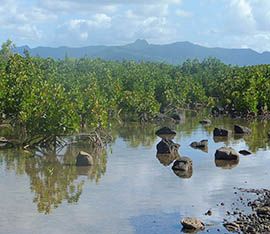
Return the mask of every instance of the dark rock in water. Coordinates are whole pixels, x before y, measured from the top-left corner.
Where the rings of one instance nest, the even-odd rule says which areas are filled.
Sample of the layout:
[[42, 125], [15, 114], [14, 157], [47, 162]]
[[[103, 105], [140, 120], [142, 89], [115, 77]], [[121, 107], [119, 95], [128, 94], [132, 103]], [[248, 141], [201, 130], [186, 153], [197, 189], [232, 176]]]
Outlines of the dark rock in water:
[[251, 133], [251, 129], [248, 128], [240, 125], [234, 125], [234, 132], [237, 134], [250, 134]]
[[180, 158], [179, 154], [177, 153], [173, 153], [169, 154], [157, 154], [156, 156], [160, 163], [165, 166], [169, 166], [171, 163]]
[[160, 154], [168, 154], [177, 153], [178, 150], [180, 146], [179, 144], [175, 143], [171, 140], [162, 139], [157, 145], [156, 147], [157, 149], [157, 153]]
[[220, 128], [215, 128], [213, 132], [214, 137], [228, 137], [231, 132], [228, 130]]
[[217, 136], [215, 137], [214, 135], [213, 139], [215, 143], [224, 142], [228, 142], [228, 137], [223, 137]]
[[193, 174], [193, 171], [192, 166], [189, 170], [185, 171], [177, 170], [173, 170], [174, 174], [181, 178], [186, 179], [191, 178]]
[[217, 150], [216, 149], [215, 158], [217, 160], [237, 160], [239, 159], [239, 155], [233, 148], [229, 147], [222, 147]]
[[198, 122], [201, 124], [206, 125], [210, 125], [212, 123], [211, 120], [207, 119], [204, 119]]
[[186, 157], [181, 157], [181, 158], [175, 161], [172, 167], [173, 170], [176, 171], [187, 171], [191, 169], [192, 169], [192, 160], [190, 158]]
[[215, 160], [215, 163], [216, 167], [219, 167], [223, 169], [231, 169], [235, 167], [239, 164], [239, 160]]
[[205, 227], [204, 223], [201, 221], [195, 218], [187, 217], [182, 220], [181, 219], [181, 223], [183, 227], [183, 229], [192, 230], [203, 230]]
[[196, 148], [204, 148], [208, 147], [208, 140], [202, 140], [199, 142], [192, 142], [190, 145], [191, 147]]
[[209, 210], [204, 214], [210, 216], [212, 215], [212, 211], [210, 210]]
[[90, 166], [94, 164], [94, 162], [93, 157], [89, 154], [83, 151], [82, 151], [77, 155], [76, 162], [76, 166]]
[[240, 150], [239, 153], [243, 155], [248, 155], [252, 154], [250, 151], [246, 150]]
[[161, 138], [164, 139], [173, 139], [175, 137], [176, 133], [176, 132], [167, 127], [164, 127], [162, 128], [158, 130], [157, 130], [155, 134]]

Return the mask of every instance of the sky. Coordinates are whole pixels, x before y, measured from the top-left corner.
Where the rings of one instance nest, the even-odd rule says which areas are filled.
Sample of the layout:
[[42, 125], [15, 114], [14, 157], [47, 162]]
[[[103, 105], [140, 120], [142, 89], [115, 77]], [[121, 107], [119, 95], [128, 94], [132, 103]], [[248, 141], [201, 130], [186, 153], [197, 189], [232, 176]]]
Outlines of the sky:
[[242, 48], [251, 48], [259, 52], [270, 51], [270, 0], [0, 0], [0, 44], [10, 38], [17, 46], [26, 45], [31, 47], [42, 46], [50, 46], [54, 47], [65, 46], [78, 47], [92, 45], [121, 45], [130, 43], [138, 39], [144, 39], [153, 44], [164, 44], [181, 41], [187, 41], [209, 47]]

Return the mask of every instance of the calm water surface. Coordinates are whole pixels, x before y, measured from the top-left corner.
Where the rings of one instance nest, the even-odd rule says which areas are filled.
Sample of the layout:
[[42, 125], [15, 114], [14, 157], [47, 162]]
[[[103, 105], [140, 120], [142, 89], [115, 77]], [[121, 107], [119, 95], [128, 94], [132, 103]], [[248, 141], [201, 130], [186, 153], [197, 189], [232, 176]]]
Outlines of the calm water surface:
[[[220, 119], [213, 119], [213, 124], [209, 127], [204, 127], [199, 124], [200, 117], [187, 117], [184, 123], [172, 127], [178, 131], [175, 141], [181, 145], [179, 152], [183, 156], [189, 156], [193, 161], [193, 173], [190, 179], [181, 178], [175, 175], [170, 166], [166, 167], [156, 158], [156, 145], [159, 141], [154, 132], [161, 126], [130, 124], [122, 125], [113, 130], [114, 142], [107, 148], [106, 152], [92, 152], [95, 157], [95, 165], [91, 168], [79, 169], [69, 164], [74, 163], [76, 154], [81, 150], [89, 151], [86, 145], [70, 145], [56, 155], [38, 156], [32, 157], [22, 152], [10, 151], [0, 151], [0, 233], [18, 233], [22, 234], [37, 233], [55, 233], [59, 234], [90, 233], [127, 233], [153, 233], [168, 234], [181, 233], [181, 226], [178, 221], [185, 216], [194, 216], [199, 218], [209, 225], [203, 233], [217, 233], [218, 227], [222, 233], [227, 233], [220, 224], [225, 216], [226, 211], [237, 198], [234, 194], [234, 187], [253, 188], [269, 188], [270, 183], [269, 176], [270, 154], [267, 133], [270, 128], [270, 124], [266, 122], [245, 122], [240, 120]], [[250, 156], [241, 156], [238, 165], [216, 165], [214, 159], [215, 150], [223, 145], [231, 146], [237, 150], [248, 149], [254, 153]], [[236, 122], [250, 127], [253, 131], [252, 135], [243, 137], [231, 136], [226, 142], [214, 142], [212, 135], [213, 128], [217, 126], [231, 129]], [[193, 141], [198, 141], [203, 139], [209, 139], [209, 148], [208, 152], [193, 149], [188, 145]], [[209, 209], [213, 211], [212, 217], [203, 215]], [[224, 207], [216, 205], [222, 202], [226, 203]]]

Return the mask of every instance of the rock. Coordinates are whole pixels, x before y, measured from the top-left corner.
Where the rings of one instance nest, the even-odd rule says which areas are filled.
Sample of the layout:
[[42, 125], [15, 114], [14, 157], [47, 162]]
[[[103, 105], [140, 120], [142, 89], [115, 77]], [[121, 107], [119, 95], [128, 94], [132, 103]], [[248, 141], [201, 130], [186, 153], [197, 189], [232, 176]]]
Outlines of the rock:
[[173, 139], [175, 137], [176, 133], [176, 132], [167, 127], [164, 127], [160, 129], [155, 132], [156, 135], [163, 139]]
[[191, 147], [196, 148], [204, 148], [208, 147], [208, 140], [202, 140], [199, 142], [192, 142], [190, 145]]
[[170, 154], [177, 153], [178, 150], [180, 146], [179, 144], [175, 143], [171, 140], [162, 139], [157, 145], [156, 147], [157, 149], [157, 154]]
[[239, 164], [239, 160], [215, 160], [215, 163], [216, 167], [219, 167], [223, 169], [231, 169], [235, 167]]
[[231, 223], [224, 223], [223, 226], [230, 232], [236, 232], [240, 231], [240, 227], [237, 223], [233, 222], [229, 222]]
[[78, 155], [77, 154], [76, 162], [76, 166], [90, 166], [94, 164], [94, 162], [93, 157], [89, 154], [83, 151], [80, 151]]
[[212, 211], [210, 210], [209, 210], [204, 214], [210, 216], [212, 215]]
[[181, 178], [186, 179], [191, 178], [193, 174], [193, 170], [192, 167], [190, 168], [186, 171], [177, 170], [173, 170], [174, 174]]
[[234, 125], [234, 132], [237, 134], [250, 134], [251, 133], [251, 129], [248, 128], [240, 125]]
[[173, 170], [176, 171], [187, 171], [192, 169], [192, 160], [190, 158], [186, 157], [181, 157], [181, 158], [175, 161], [172, 167]]
[[179, 154], [177, 153], [173, 153], [169, 154], [157, 154], [156, 156], [160, 163], [165, 166], [169, 166], [172, 162], [180, 158]]
[[187, 217], [185, 218], [181, 221], [181, 223], [183, 227], [183, 229], [199, 230], [203, 230], [205, 227], [205, 226], [203, 222], [195, 218]]
[[228, 130], [220, 128], [215, 128], [213, 132], [214, 137], [228, 137], [231, 132]]
[[270, 138], [270, 131], [266, 134], [268, 134], [268, 138]]
[[250, 151], [246, 150], [240, 150], [239, 153], [243, 155], [251, 155], [252, 153]]
[[239, 160], [239, 155], [233, 148], [229, 147], [222, 147], [217, 150], [216, 151], [215, 156], [215, 160]]
[[198, 122], [201, 124], [206, 125], [210, 125], [212, 123], [211, 120], [207, 119], [204, 119]]

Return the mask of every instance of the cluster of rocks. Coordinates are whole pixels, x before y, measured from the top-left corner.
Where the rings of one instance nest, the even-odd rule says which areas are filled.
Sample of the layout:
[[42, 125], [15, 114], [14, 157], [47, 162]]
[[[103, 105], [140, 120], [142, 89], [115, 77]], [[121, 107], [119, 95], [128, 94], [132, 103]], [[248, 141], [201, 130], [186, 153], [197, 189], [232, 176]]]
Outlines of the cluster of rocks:
[[180, 145], [174, 142], [173, 140], [174, 136], [175, 138], [176, 132], [167, 127], [164, 127], [156, 131], [156, 135], [160, 137], [161, 141], [157, 144], [156, 149], [157, 147], [157, 158], [163, 166], [168, 166], [173, 163], [172, 169], [176, 175], [182, 178], [189, 178], [191, 177], [193, 172], [192, 165], [192, 161], [190, 158], [186, 157], [180, 157], [178, 150], [180, 146]]
[[247, 211], [239, 211], [239, 209], [231, 212], [227, 212], [230, 216], [234, 216], [234, 221], [229, 222], [225, 219], [223, 224], [226, 229], [230, 232], [245, 233], [251, 234], [262, 233], [270, 233], [270, 190], [263, 189], [261, 190], [252, 189], [248, 190], [244, 189], [238, 189], [241, 191], [247, 193], [251, 193], [256, 194], [257, 198], [253, 200], [249, 199], [244, 199], [241, 195], [240, 199], [242, 203], [251, 209]]
[[[173, 140], [176, 134], [177, 133], [169, 128], [165, 127], [156, 131], [156, 135], [160, 137], [161, 141], [157, 145], [157, 157], [163, 165], [168, 166], [173, 163], [172, 169], [176, 175], [182, 178], [191, 178], [193, 171], [193, 164], [191, 159], [187, 157], [182, 157], [178, 154], [178, 150], [180, 145], [174, 142]], [[240, 154], [247, 155], [252, 154], [247, 150], [241, 150], [238, 152], [230, 147], [222, 147], [217, 149], [215, 153], [215, 160], [216, 166], [224, 168], [231, 168], [239, 163]], [[194, 232], [199, 230], [203, 230], [205, 226], [202, 221], [195, 218], [187, 217], [180, 221], [182, 225], [184, 230], [190, 232]], [[232, 133], [232, 131], [222, 128], [215, 128], [213, 132], [214, 139], [217, 137], [224, 141], [224, 138], [228, 138]], [[203, 140], [199, 141], [195, 141], [190, 144], [191, 148], [198, 149], [208, 152], [208, 140]], [[246, 134], [250, 134], [251, 130], [249, 128], [239, 125], [234, 125], [234, 134], [238, 134], [241, 135]], [[229, 230], [242, 230], [238, 223], [224, 223], [224, 226]], [[205, 119], [199, 122], [207, 126], [211, 124], [211, 120]], [[212, 211], [208, 211], [206, 215], [211, 215]]]

